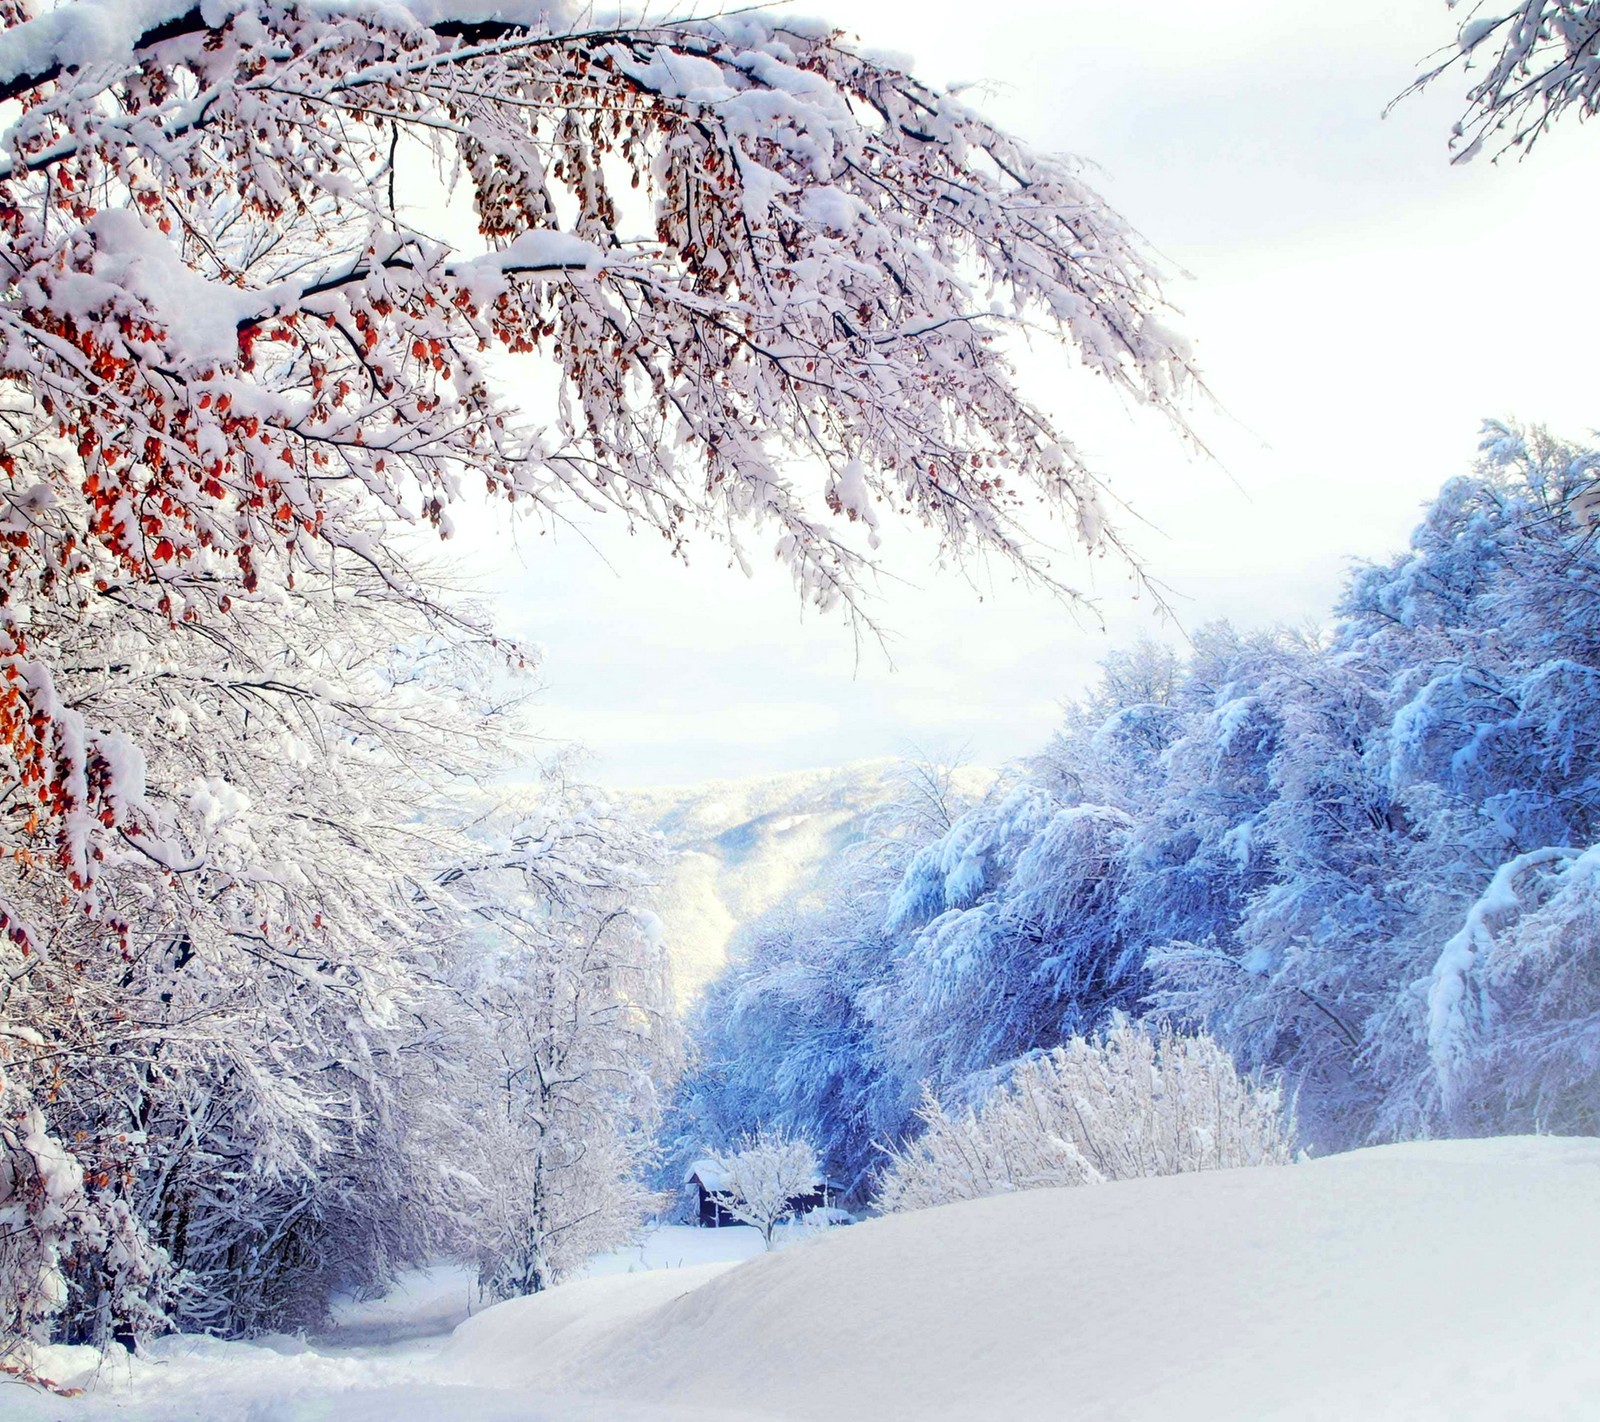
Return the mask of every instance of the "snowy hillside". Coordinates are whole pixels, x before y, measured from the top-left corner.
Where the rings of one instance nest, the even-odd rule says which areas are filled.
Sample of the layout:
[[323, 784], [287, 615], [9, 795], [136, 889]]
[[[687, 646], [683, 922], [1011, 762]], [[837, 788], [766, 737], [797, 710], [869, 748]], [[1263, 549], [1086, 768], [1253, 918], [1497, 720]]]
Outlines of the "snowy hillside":
[[[135, 1422], [197, 1418], [283, 1422], [337, 1415], [344, 1422], [436, 1422], [441, 1417], [556, 1422], [574, 1419], [885, 1422], [1030, 1419], [1408, 1419], [1573, 1418], [1592, 1415], [1600, 1374], [1592, 1332], [1600, 1311], [1600, 1140], [1514, 1138], [1383, 1147], [1296, 1166], [1196, 1174], [1003, 1196], [880, 1219], [753, 1260], [592, 1279], [490, 1309], [464, 1323], [440, 1350], [316, 1350], [177, 1341], [156, 1345], [163, 1362], [105, 1369], [90, 1400], [68, 1403], [11, 1390], [3, 1408], [20, 1422], [117, 1416]], [[74, 1350], [57, 1349], [58, 1376], [68, 1377]]]
[[589, 1296], [514, 1301], [473, 1321], [457, 1333], [442, 1361], [504, 1386], [562, 1386], [780, 1418], [945, 1419], [1100, 1418], [1484, 1418], [1580, 1416], [1600, 1394], [1600, 1356], [1592, 1342], [1600, 1307], [1600, 1141], [1522, 1139], [1394, 1146], [1292, 1167], [1188, 1175], [998, 1197], [879, 1220], [721, 1274], [689, 1295], [634, 1308], [637, 1296], [606, 1282], [582, 1286]]
[[[722, 970], [733, 931], [795, 891], [805, 891], [845, 845], [860, 834], [872, 813], [901, 793], [901, 762], [879, 759], [833, 768], [714, 782], [691, 787], [647, 788], [624, 792], [622, 799], [639, 818], [660, 831], [675, 854], [672, 872], [661, 893], [659, 911], [666, 926], [679, 1002], [686, 1005]], [[958, 772], [958, 790], [980, 795], [993, 778], [990, 772], [968, 767]]]

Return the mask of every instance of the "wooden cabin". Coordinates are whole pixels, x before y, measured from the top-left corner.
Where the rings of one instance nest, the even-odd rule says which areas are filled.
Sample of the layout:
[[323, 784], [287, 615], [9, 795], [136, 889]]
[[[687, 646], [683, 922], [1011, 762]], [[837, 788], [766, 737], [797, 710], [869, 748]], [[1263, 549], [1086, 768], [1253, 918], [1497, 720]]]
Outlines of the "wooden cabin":
[[[728, 1193], [729, 1183], [727, 1176], [711, 1160], [701, 1159], [692, 1163], [685, 1175], [685, 1189], [693, 1195], [695, 1222], [702, 1227], [718, 1227], [736, 1225], [742, 1223], [717, 1202], [716, 1195]], [[810, 1190], [791, 1197], [788, 1203], [793, 1216], [798, 1217], [825, 1205], [839, 1192], [819, 1175]]]

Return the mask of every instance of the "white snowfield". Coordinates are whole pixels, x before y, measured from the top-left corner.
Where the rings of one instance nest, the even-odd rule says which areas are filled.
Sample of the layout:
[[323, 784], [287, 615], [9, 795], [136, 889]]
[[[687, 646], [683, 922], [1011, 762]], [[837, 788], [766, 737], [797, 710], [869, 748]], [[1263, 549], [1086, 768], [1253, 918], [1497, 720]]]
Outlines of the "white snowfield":
[[161, 1350], [166, 1360], [107, 1371], [92, 1398], [71, 1402], [0, 1391], [0, 1415], [22, 1419], [337, 1419], [341, 1422], [657, 1422], [661, 1419], [905, 1422], [939, 1419], [1340, 1419], [1575, 1419], [1600, 1417], [1600, 1139], [1519, 1138], [1382, 1147], [1296, 1166], [1189, 1175], [998, 1197], [880, 1219], [749, 1260], [590, 1279], [488, 1310], [464, 1322], [442, 1346], [296, 1353], [185, 1340]]

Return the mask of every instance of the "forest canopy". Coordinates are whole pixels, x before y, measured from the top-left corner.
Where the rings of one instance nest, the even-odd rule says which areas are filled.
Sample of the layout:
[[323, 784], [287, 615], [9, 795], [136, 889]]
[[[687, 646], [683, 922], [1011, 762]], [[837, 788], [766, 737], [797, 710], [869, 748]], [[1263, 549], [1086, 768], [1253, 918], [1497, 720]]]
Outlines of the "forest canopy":
[[1150, 642], [1108, 657], [1099, 689], [1073, 706], [1054, 740], [989, 795], [929, 832], [911, 803], [842, 861], [818, 904], [783, 907], [745, 931], [736, 961], [702, 1004], [694, 1042], [700, 1064], [683, 1086], [680, 1130], [716, 1136], [755, 1119], [778, 1121], [820, 1143], [829, 1170], [868, 1196], [885, 1146], [915, 1135], [924, 1085], [942, 1112], [982, 1102], [1023, 1063], [1126, 1012], [1214, 1035], [1244, 1068], [1281, 1080], [1295, 1106], [1302, 1140], [1320, 1151], [1417, 1136], [1600, 1131], [1600, 975], [1592, 931], [1600, 808], [1596, 540], [1600, 454], [1532, 432], [1489, 426], [1478, 469], [1443, 488], [1404, 553], [1351, 576], [1327, 637], [1209, 625], [1181, 653]]

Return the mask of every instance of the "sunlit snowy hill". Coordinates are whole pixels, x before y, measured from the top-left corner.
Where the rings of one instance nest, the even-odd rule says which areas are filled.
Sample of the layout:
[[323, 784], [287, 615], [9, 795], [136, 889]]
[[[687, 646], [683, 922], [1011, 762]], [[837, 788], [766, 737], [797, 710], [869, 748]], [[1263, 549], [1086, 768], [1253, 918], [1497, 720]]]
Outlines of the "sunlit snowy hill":
[[[673, 866], [658, 903], [672, 954], [679, 1002], [686, 1004], [722, 969], [734, 930], [793, 893], [809, 890], [844, 846], [861, 834], [871, 814], [903, 793], [903, 772], [899, 761], [877, 760], [838, 767], [707, 783], [692, 787], [648, 788], [627, 792], [621, 798], [641, 820], [658, 828], [674, 853]], [[990, 772], [968, 767], [957, 773], [957, 791], [980, 795], [993, 778]]]
[[[811, 1422], [1025, 1422], [1057, 1418], [1080, 1422], [1457, 1422], [1593, 1418], [1600, 1391], [1600, 1140], [1522, 1138], [1386, 1146], [1298, 1165], [1212, 1172], [1001, 1196], [869, 1221], [741, 1262], [695, 1263], [580, 1281], [477, 1313], [442, 1344], [347, 1349], [280, 1339], [261, 1346], [188, 1339], [157, 1340], [153, 1359], [104, 1367], [91, 1397], [67, 1401], [0, 1388], [0, 1414], [31, 1422], [119, 1417], [124, 1422], [297, 1422], [338, 1417], [339, 1422]], [[47, 1349], [45, 1358], [61, 1381], [84, 1382], [88, 1350]]]

